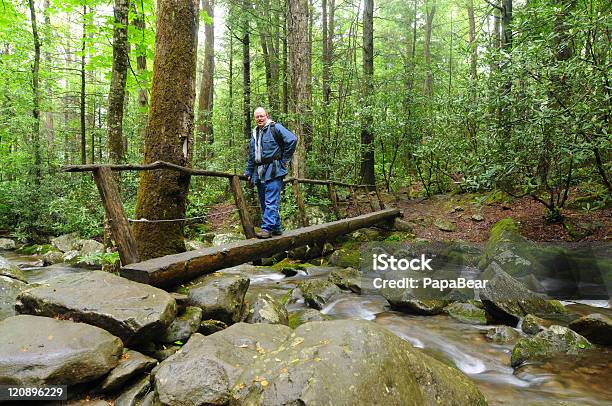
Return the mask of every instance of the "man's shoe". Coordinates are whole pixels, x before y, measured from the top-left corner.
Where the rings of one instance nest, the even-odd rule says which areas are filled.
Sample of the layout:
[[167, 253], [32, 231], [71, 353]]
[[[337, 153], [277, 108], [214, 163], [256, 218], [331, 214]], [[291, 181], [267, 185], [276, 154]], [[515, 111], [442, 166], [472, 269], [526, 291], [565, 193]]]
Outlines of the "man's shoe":
[[269, 231], [265, 230], [261, 230], [260, 232], [256, 232], [255, 235], [257, 238], [262, 239], [267, 239], [271, 237], [271, 233]]
[[281, 236], [283, 233], [283, 231], [281, 230], [273, 230], [271, 233], [272, 236]]

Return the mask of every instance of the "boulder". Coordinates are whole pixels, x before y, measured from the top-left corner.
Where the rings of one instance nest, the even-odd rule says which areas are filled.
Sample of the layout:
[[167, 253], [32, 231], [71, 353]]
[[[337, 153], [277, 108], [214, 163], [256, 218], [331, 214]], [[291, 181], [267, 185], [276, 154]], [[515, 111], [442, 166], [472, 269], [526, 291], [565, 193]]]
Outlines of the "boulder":
[[554, 356], [563, 354], [570, 355], [576, 355], [588, 349], [592, 348], [592, 344], [584, 337], [573, 331], [565, 327], [553, 325], [548, 329], [542, 331], [533, 337], [520, 339], [516, 344], [511, 355], [511, 363], [512, 367], [516, 367], [527, 361], [540, 361], [545, 360]]
[[0, 275], [0, 321], [16, 315], [15, 306], [18, 296], [23, 290], [27, 288], [27, 284], [16, 279]]
[[220, 246], [239, 241], [244, 240], [244, 237], [240, 235], [231, 233], [223, 233], [219, 234], [216, 234], [213, 239], [212, 241], [212, 245], [215, 246]]
[[307, 304], [311, 307], [320, 310], [337, 295], [340, 293], [340, 289], [334, 284], [325, 280], [313, 279], [300, 282], [297, 286], [301, 292]]
[[187, 251], [198, 250], [210, 247], [210, 243], [208, 242], [204, 242], [192, 240], [189, 240], [185, 241], [185, 246]]
[[396, 217], [393, 221], [393, 229], [396, 231], [404, 232], [413, 233], [416, 226], [417, 225], [412, 222], [410, 222]]
[[121, 388], [127, 382], [134, 377], [149, 371], [157, 364], [157, 360], [153, 358], [144, 355], [134, 350], [127, 350], [122, 356], [119, 361], [119, 364], [107, 375], [98, 388], [97, 392], [104, 393], [111, 393]]
[[159, 340], [160, 342], [167, 343], [172, 343], [176, 341], [185, 341], [194, 333], [198, 331], [202, 318], [202, 309], [195, 306], [187, 306], [168, 327]]
[[152, 354], [152, 356], [160, 362], [168, 358], [173, 355], [181, 349], [181, 346], [177, 345], [171, 345], [167, 346], [163, 346]]
[[57, 264], [62, 263], [64, 260], [64, 255], [62, 252], [58, 251], [50, 251], [44, 254], [43, 253], [42, 259], [45, 266]]
[[121, 338], [126, 345], [137, 342], [141, 342], [161, 334], [176, 316], [176, 302], [167, 292], [151, 286], [131, 281], [115, 275], [100, 271], [92, 271], [83, 273], [67, 274], [47, 280], [45, 284], [28, 289], [19, 295], [18, 312], [53, 317], [58, 315], [91, 324], [103, 328]]
[[[436, 298], [426, 292], [422, 295], [426, 298], [417, 298], [415, 295], [420, 293], [414, 291], [410, 288], [392, 288], [386, 287], [381, 289], [382, 295], [389, 303], [393, 309], [411, 314], [430, 315], [440, 314], [449, 303], [449, 301], [441, 298]], [[399, 280], [399, 277], [396, 275], [388, 279]]]
[[552, 323], [531, 314], [527, 314], [522, 320], [521, 325], [521, 330], [525, 333], [530, 335], [534, 335], [545, 329], [549, 327]]
[[329, 318], [318, 310], [314, 309], [303, 309], [289, 314], [288, 323], [289, 327], [294, 329], [303, 324], [312, 321], [323, 321]]
[[79, 238], [78, 233], [72, 233], [64, 235], [51, 239], [51, 245], [61, 251], [66, 252], [76, 250], [80, 248], [78, 244]]
[[6, 260], [6, 259], [0, 256], [0, 276], [5, 276], [22, 282], [27, 283], [26, 274], [20, 269]]
[[278, 405], [302, 404], [369, 405], [373, 404], [452, 405], [458, 404], [485, 405], [487, 401], [471, 381], [458, 371], [414, 349], [410, 344], [372, 322], [348, 320], [305, 323], [293, 332], [287, 326], [238, 323], [221, 332], [205, 337], [195, 334], [180, 352], [162, 362], [154, 377], [155, 388], [162, 405], [192, 404], [243, 404]]
[[230, 275], [219, 273], [214, 273], [195, 280], [193, 285], [187, 286], [190, 305], [200, 307], [203, 311], [202, 318], [218, 320], [222, 321], [228, 325], [240, 321], [242, 314], [245, 301], [244, 299], [250, 283], [249, 277], [239, 275]]
[[149, 377], [145, 377], [129, 387], [114, 401], [114, 406], [132, 406], [143, 405], [140, 401], [144, 399], [149, 392], [151, 387], [151, 385]]
[[0, 250], [12, 250], [16, 249], [16, 245], [15, 241], [10, 239], [4, 238], [0, 238]]
[[557, 319], [567, 319], [567, 312], [563, 306], [557, 301], [548, 301], [525, 288], [525, 286], [510, 276], [496, 263], [492, 262], [479, 279], [488, 280], [487, 287], [479, 291], [480, 297], [488, 313], [495, 319], [505, 324], [512, 326], [516, 326], [520, 318], [530, 314], [536, 315], [541, 317]]
[[222, 330], [226, 329], [228, 326], [223, 321], [208, 319], [210, 320], [204, 320], [202, 321], [198, 330], [199, 333], [206, 336], [210, 335]]
[[497, 326], [488, 330], [486, 334], [486, 338], [496, 343], [504, 344], [512, 342], [518, 339], [520, 335], [517, 331], [510, 327], [506, 326]]
[[442, 218], [437, 218], [434, 222], [434, 226], [438, 228], [439, 230], [449, 232], [455, 232], [457, 227], [456, 224], [446, 219]]
[[340, 248], [336, 250], [329, 256], [328, 261], [330, 265], [339, 267], [344, 268], [352, 267], [353, 268], [358, 269], [360, 265], [360, 252], [359, 247], [349, 243], [350, 244], [345, 244]]
[[474, 214], [469, 218], [472, 220], [476, 222], [480, 222], [484, 221], [484, 217], [480, 214]]
[[373, 322], [348, 320], [307, 323], [297, 328], [277, 350], [259, 352], [251, 367], [245, 369], [233, 384], [230, 404], [243, 404], [287, 405], [292, 404], [369, 405], [375, 404], [448, 405], [460, 404], [484, 405], [487, 401], [471, 381], [454, 368], [446, 365], [416, 350], [410, 344]]
[[79, 240], [76, 244], [80, 247], [79, 250], [81, 256], [89, 256], [105, 252], [105, 245], [97, 241], [90, 239], [85, 240]]
[[73, 385], [95, 380], [105, 375], [118, 364], [123, 348], [121, 340], [103, 329], [82, 323], [27, 315], [19, 315], [0, 321], [0, 384], [11, 385], [33, 385], [54, 384]]
[[612, 345], [612, 319], [604, 314], [594, 313], [580, 318], [571, 322], [568, 327], [572, 330], [587, 338], [590, 341], [594, 343], [606, 346]]
[[329, 281], [342, 289], [349, 290], [360, 295], [361, 291], [362, 279], [362, 274], [359, 270], [352, 268], [347, 268], [345, 269], [337, 269], [332, 271], [328, 277], [328, 281]]
[[251, 323], [256, 323], [279, 324], [288, 325], [288, 314], [284, 305], [279, 301], [270, 295], [268, 294], [259, 294], [251, 306], [247, 317], [246, 322]]
[[286, 339], [291, 331], [288, 327], [280, 325], [254, 324], [238, 323], [222, 331], [206, 337], [199, 334], [194, 334], [180, 352], [163, 361], [154, 375], [155, 388], [161, 403], [165, 405], [197, 404], [210, 404], [215, 405], [226, 404], [230, 398], [230, 389], [244, 368], [251, 368], [255, 358], [262, 353], [276, 350]]
[[75, 265], [79, 262], [80, 254], [81, 253], [77, 250], [69, 250], [71, 251], [64, 252], [62, 256], [62, 262], [70, 264]]
[[486, 313], [484, 310], [470, 303], [455, 302], [445, 307], [444, 310], [448, 315], [457, 320], [464, 323], [472, 324], [483, 325], [487, 324]]

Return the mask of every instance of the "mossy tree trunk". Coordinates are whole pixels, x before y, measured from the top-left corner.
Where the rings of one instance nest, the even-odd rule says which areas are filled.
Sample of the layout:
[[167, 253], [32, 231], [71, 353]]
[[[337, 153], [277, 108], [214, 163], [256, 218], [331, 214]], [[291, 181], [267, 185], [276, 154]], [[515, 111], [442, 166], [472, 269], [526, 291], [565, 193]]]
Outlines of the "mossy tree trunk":
[[[191, 166], [194, 122], [194, 110], [198, 23], [199, 19], [199, 0], [157, 0], [157, 27], [150, 111], [145, 137], [145, 164], [161, 160], [184, 166]], [[152, 220], [184, 218], [185, 209], [190, 177], [177, 171], [164, 170], [142, 172], [138, 191], [136, 209], [136, 217]], [[136, 223], [133, 230], [141, 260], [152, 258], [184, 251], [183, 230], [183, 222], [145, 223]]]

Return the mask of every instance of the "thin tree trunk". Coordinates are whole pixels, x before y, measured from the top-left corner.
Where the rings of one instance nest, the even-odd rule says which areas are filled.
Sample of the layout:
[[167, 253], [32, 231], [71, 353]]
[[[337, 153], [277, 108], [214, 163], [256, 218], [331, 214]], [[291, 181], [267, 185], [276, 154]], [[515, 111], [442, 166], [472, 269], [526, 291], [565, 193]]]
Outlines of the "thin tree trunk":
[[114, 7], [113, 50], [113, 59], [111, 81], [110, 89], [108, 99], [108, 111], [107, 118], [109, 155], [111, 163], [117, 164], [123, 162], [125, 153], [123, 139], [123, 121], [125, 92], [128, 64], [128, 26], [129, 0], [115, 0]]
[[[198, 102], [198, 111], [197, 130], [204, 148], [206, 144], [213, 144], [213, 125], [212, 121], [214, 85], [213, 86], [215, 64], [214, 66], [214, 23], [205, 25], [205, 39], [204, 62], [202, 68], [202, 77]], [[214, 17], [214, 0], [202, 0], [202, 7], [212, 19]]]
[[468, 0], [467, 5], [467, 9], [469, 25], [469, 36], [470, 62], [470, 76], [473, 86], [476, 82], [477, 78], [477, 50], [476, 31], [474, 9], [473, 0]]
[[424, 47], [425, 72], [424, 87], [424, 95], [430, 98], [433, 94], [433, 75], [431, 69], [431, 51], [430, 53], [431, 38], [433, 27], [433, 21], [436, 11], [436, 4], [435, 0], [433, 0], [430, 8], [426, 12], [425, 38]]
[[34, 0], [29, 0], [34, 49], [35, 53], [34, 58], [34, 63], [32, 69], [33, 110], [32, 110], [34, 121], [32, 138], [34, 158], [34, 174], [36, 184], [40, 184], [41, 172], [40, 138], [40, 94], [39, 75], [41, 47], [37, 25]]
[[309, 40], [309, 0], [289, 0], [288, 4], [289, 8], [287, 29], [288, 33], [287, 43], [289, 54], [289, 67], [291, 74], [291, 110], [295, 118], [294, 124], [295, 132], [298, 138], [298, 145], [293, 158], [292, 168], [294, 177], [305, 177], [305, 160], [306, 152], [310, 144], [312, 131], [311, 122], [311, 44]]
[[251, 118], [250, 95], [251, 91], [250, 84], [250, 35], [249, 12], [251, 5], [250, 0], [243, 0], [242, 5], [243, 40], [242, 38], [243, 51], [243, 101], [244, 135], [246, 139], [249, 139], [251, 131]]
[[[180, 1], [176, 0], [157, 0], [157, 24], [150, 113], [146, 132], [144, 158], [145, 164], [161, 160], [184, 166], [191, 166], [194, 122], [195, 83], [197, 56], [197, 39], [199, 15], [199, 0]], [[184, 218], [190, 177], [180, 172], [164, 170], [145, 171], [141, 176], [136, 205], [136, 217], [154, 220]], [[160, 223], [137, 223], [133, 230], [141, 260], [184, 251], [183, 231], [184, 221]]]
[[[54, 118], [52, 110], [48, 111], [45, 111], [44, 116], [45, 117], [44, 122], [47, 144], [47, 165], [50, 169], [54, 159], [54, 140], [55, 136], [54, 129]], [[44, 19], [47, 33], [51, 31], [51, 25], [48, 10], [50, 6], [50, 0], [44, 0], [43, 5]], [[46, 90], [47, 97], [52, 98], [52, 90], [50, 85], [50, 81], [47, 81]], [[51, 64], [51, 55], [47, 50], [44, 54], [46, 63], [50, 66]]]
[[368, 184], [375, 184], [375, 179], [374, 166], [375, 162], [374, 149], [374, 135], [372, 129], [372, 124], [373, 118], [370, 112], [372, 103], [373, 83], [374, 64], [373, 58], [374, 54], [373, 41], [373, 20], [374, 0], [365, 0], [364, 4], [363, 21], [363, 89], [364, 111], [361, 126], [361, 161], [360, 176], [363, 183]]
[[85, 4], [83, 7], [82, 36], [82, 42], [81, 69], [80, 73], [81, 77], [80, 106], [80, 129], [81, 151], [81, 164], [86, 164], [86, 134], [85, 111], [86, 105], [85, 95], [86, 97], [85, 88], [85, 60], [86, 38], [86, 21], [87, 7]]
[[142, 79], [144, 73], [147, 69], [146, 51], [145, 32], [145, 20], [143, 0], [140, 0], [140, 6], [139, 10], [134, 4], [135, 17], [133, 23], [134, 27], [139, 31], [140, 41], [137, 45], [138, 53], [136, 58], [137, 64], [137, 73], [139, 77], [138, 106], [139, 106], [138, 115], [138, 134], [141, 140], [145, 139], [145, 134], [147, 121], [148, 99], [148, 90], [146, 84]]

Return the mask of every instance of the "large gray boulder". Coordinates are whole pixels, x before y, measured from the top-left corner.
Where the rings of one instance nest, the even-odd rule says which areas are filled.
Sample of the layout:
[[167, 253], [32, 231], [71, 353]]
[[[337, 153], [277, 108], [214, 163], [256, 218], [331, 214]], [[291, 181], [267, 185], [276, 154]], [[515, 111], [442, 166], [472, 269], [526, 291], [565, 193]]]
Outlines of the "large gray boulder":
[[287, 310], [283, 304], [269, 294], [259, 294], [251, 306], [246, 320], [249, 323], [283, 324], [288, 326], [288, 314]]
[[86, 324], [37, 316], [21, 315], [0, 321], [0, 384], [11, 385], [30, 385], [57, 384], [72, 385], [92, 381], [105, 375], [117, 365], [123, 349], [121, 340], [103, 329]]
[[18, 312], [52, 317], [59, 315], [100, 327], [121, 338], [127, 345], [155, 337], [162, 333], [176, 316], [176, 303], [169, 293], [157, 288], [128, 280], [110, 273], [98, 271], [62, 275], [48, 280], [44, 284], [27, 290], [18, 296]]
[[206, 276], [195, 281], [193, 285], [188, 286], [189, 305], [201, 307], [203, 311], [202, 319], [213, 319], [223, 321], [228, 325], [237, 322], [241, 319], [245, 301], [244, 298], [249, 286], [250, 281], [248, 277], [241, 275], [230, 275], [219, 273], [216, 273]]
[[516, 367], [527, 361], [541, 361], [561, 354], [572, 355], [576, 355], [588, 349], [592, 348], [592, 344], [584, 337], [573, 331], [565, 327], [553, 325], [551, 327], [543, 331], [532, 337], [520, 339], [513, 349], [511, 356], [511, 366]]
[[78, 250], [80, 248], [78, 243], [79, 239], [78, 233], [72, 233], [60, 236], [51, 239], [51, 245], [61, 251], [66, 252], [74, 250]]
[[320, 310], [328, 303], [336, 297], [341, 291], [336, 285], [329, 281], [317, 279], [313, 279], [300, 282], [297, 286], [301, 292], [307, 304], [311, 307]]
[[15, 306], [18, 296], [23, 290], [27, 288], [27, 284], [18, 280], [5, 276], [0, 276], [0, 321], [9, 317], [16, 315]]
[[594, 313], [580, 318], [571, 322], [568, 327], [578, 333], [585, 337], [594, 343], [606, 346], [612, 345], [612, 319], [604, 314]]
[[217, 405], [229, 403], [233, 405], [292, 405], [303, 404], [362, 405], [385, 404], [420, 405], [486, 405], [486, 400], [471, 381], [457, 370], [438, 361], [414, 349], [410, 344], [372, 322], [348, 320], [305, 323], [294, 331], [285, 326], [240, 323], [207, 337], [195, 334], [181, 351], [162, 362], [154, 378], [156, 392], [162, 405], [210, 404]]
[[359, 270], [352, 268], [346, 268], [344, 269], [340, 268], [332, 271], [328, 278], [329, 281], [337, 286], [342, 289], [349, 290], [355, 293], [360, 294], [362, 289], [362, 279], [363, 275]]
[[479, 292], [483, 304], [488, 313], [495, 319], [503, 323], [515, 327], [519, 320], [528, 314], [534, 315], [545, 318], [557, 319], [564, 320], [568, 318], [567, 312], [563, 306], [557, 301], [549, 301], [528, 290], [525, 286], [509, 275], [496, 263], [492, 262], [487, 268], [480, 278], [482, 280], [488, 280], [487, 286]]

